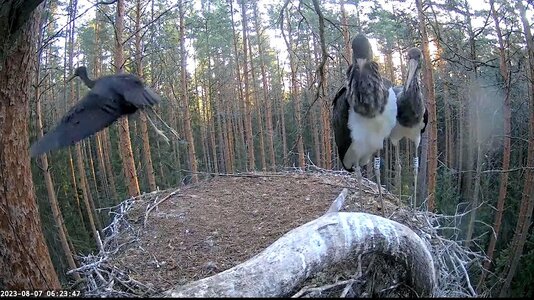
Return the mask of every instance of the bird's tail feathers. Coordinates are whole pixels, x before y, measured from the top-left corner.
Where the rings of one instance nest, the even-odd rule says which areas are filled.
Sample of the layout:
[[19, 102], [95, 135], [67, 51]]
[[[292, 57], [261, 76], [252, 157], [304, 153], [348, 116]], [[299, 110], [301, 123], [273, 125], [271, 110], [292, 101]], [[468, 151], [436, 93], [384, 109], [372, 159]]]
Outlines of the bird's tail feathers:
[[160, 102], [161, 98], [154, 92], [148, 87], [145, 87], [143, 93], [143, 95], [146, 100], [150, 105], [154, 105]]

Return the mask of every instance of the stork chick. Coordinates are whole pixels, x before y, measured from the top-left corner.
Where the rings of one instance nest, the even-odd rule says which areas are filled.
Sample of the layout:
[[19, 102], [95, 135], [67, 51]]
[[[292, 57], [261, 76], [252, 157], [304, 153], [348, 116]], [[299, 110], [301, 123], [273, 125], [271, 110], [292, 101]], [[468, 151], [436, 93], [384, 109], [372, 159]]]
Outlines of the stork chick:
[[397, 165], [397, 171], [396, 178], [399, 189], [399, 202], [401, 198], [401, 166], [399, 150], [399, 142], [402, 138], [406, 138], [415, 143], [415, 154], [413, 167], [414, 169], [414, 195], [412, 201], [412, 207], [416, 206], [417, 178], [419, 165], [418, 150], [422, 135], [425, 130], [428, 120], [428, 113], [426, 109], [421, 90], [419, 80], [422, 54], [420, 50], [414, 47], [408, 50], [408, 73], [406, 81], [402, 87], [396, 87], [397, 93], [397, 111], [396, 124], [391, 132], [390, 139], [395, 148], [395, 153]]
[[[389, 136], [392, 129], [395, 125], [396, 107], [396, 96], [389, 82], [382, 79], [378, 65], [373, 59], [372, 48], [367, 38], [360, 33], [352, 40], [353, 64], [347, 69], [347, 79], [344, 87], [339, 90], [333, 101], [333, 125], [338, 153], [343, 166], [349, 172], [355, 171], [358, 178], [360, 192], [362, 191], [361, 184], [362, 179], [361, 166], [367, 164], [371, 157], [383, 148], [383, 140]], [[385, 209], [382, 195], [380, 179], [380, 158], [378, 153], [374, 163], [383, 215]]]

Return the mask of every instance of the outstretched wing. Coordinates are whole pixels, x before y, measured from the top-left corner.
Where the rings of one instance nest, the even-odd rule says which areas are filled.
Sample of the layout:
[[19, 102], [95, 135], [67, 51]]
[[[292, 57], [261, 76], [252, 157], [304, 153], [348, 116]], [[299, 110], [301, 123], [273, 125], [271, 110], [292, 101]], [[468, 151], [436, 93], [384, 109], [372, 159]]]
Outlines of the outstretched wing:
[[66, 115], [62, 118], [55, 128], [47, 133], [39, 140], [32, 145], [30, 151], [31, 156], [34, 157], [40, 154], [68, 146], [73, 144], [105, 128], [110, 125], [125, 113], [124, 107], [120, 105], [116, 98], [105, 98], [90, 91], [84, 98], [68, 111]]
[[95, 93], [107, 97], [119, 97], [139, 108], [144, 108], [148, 106], [152, 106], [160, 102], [160, 97], [153, 91], [149, 88], [145, 86], [141, 79], [137, 76], [132, 74], [121, 74], [117, 75], [114, 75], [104, 79], [100, 79], [92, 90]]

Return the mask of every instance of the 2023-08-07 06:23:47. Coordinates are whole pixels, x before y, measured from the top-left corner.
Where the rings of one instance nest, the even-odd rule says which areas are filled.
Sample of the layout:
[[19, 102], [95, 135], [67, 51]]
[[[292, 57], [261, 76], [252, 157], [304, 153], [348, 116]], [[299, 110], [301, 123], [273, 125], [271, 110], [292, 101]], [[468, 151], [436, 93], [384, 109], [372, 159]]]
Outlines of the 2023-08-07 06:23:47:
[[0, 298], [23, 297], [78, 297], [82, 296], [80, 291], [76, 290], [0, 290]]

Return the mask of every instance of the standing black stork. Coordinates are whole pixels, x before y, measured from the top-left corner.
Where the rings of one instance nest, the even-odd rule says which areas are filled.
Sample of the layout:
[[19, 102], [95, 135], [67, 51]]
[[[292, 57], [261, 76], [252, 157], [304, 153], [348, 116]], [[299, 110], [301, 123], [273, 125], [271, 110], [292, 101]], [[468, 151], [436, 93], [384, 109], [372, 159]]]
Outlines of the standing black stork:
[[31, 146], [30, 153], [32, 157], [50, 151], [71, 145], [107, 127], [124, 115], [132, 114], [141, 109], [149, 108], [160, 102], [160, 97], [147, 87], [138, 76], [131, 74], [119, 74], [101, 77], [95, 81], [88, 78], [86, 68], [82, 66], [77, 68], [68, 81], [79, 76], [90, 89], [88, 93], [65, 114], [55, 128], [47, 133]]
[[[347, 78], [345, 86], [340, 89], [333, 100], [333, 125], [338, 152], [343, 167], [350, 172], [355, 171], [358, 178], [360, 193], [362, 179], [361, 166], [367, 164], [372, 155], [383, 148], [383, 141], [389, 136], [392, 129], [395, 125], [396, 107], [396, 97], [389, 81], [383, 79], [379, 71], [379, 66], [373, 59], [372, 48], [367, 38], [360, 33], [352, 40], [353, 64], [347, 69]], [[374, 163], [383, 215], [385, 209], [382, 195], [380, 179], [380, 160], [379, 153], [375, 159]]]
[[391, 132], [390, 139], [395, 148], [395, 152], [397, 164], [397, 172], [396, 176], [399, 187], [399, 202], [401, 192], [400, 181], [401, 165], [399, 151], [399, 142], [402, 138], [406, 138], [414, 142], [415, 146], [414, 171], [414, 196], [412, 206], [416, 205], [417, 182], [418, 170], [419, 167], [418, 150], [422, 134], [425, 130], [428, 120], [428, 114], [420, 87], [419, 78], [422, 54], [420, 50], [414, 47], [408, 50], [408, 73], [406, 81], [402, 88], [396, 86], [397, 92], [397, 121], [395, 126]]

